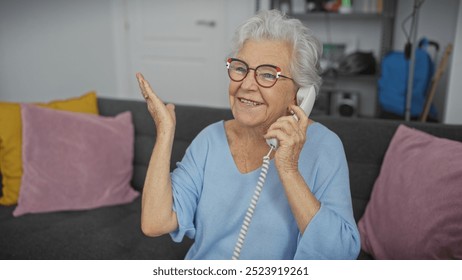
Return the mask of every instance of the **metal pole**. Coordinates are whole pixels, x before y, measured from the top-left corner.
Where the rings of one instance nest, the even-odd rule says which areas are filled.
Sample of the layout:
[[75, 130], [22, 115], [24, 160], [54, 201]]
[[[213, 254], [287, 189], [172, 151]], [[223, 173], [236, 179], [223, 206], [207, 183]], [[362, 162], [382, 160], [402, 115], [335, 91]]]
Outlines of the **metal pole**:
[[406, 98], [405, 117], [405, 121], [410, 121], [411, 117], [411, 108], [413, 88], [414, 73], [415, 65], [415, 54], [417, 37], [418, 23], [418, 14], [419, 16], [418, 10], [423, 1], [421, 0], [415, 0], [414, 3], [413, 13], [413, 17], [411, 27], [412, 40], [411, 51], [411, 55], [409, 64], [408, 81]]

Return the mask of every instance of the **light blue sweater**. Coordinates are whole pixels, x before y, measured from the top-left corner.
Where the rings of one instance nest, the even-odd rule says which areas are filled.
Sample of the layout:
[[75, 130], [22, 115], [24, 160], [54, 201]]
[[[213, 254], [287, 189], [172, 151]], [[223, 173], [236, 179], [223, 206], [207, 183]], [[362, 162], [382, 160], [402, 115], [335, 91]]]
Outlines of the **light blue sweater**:
[[[353, 216], [347, 163], [341, 141], [335, 134], [320, 123], [315, 123], [309, 126], [306, 142], [299, 159], [299, 170], [313, 193], [321, 203], [321, 207], [301, 236], [293, 216], [273, 161], [271, 161], [266, 180], [244, 243], [240, 259], [353, 259], [357, 257], [360, 247], [360, 238]], [[204, 129], [191, 144], [182, 160], [171, 174], [174, 200], [174, 211], [177, 213], [179, 228], [171, 234], [173, 241], [180, 242], [185, 235], [195, 240], [185, 259], [231, 259], [240, 228], [258, 180], [260, 168], [244, 175], [237, 169], [228, 145], [223, 121], [212, 124]]]

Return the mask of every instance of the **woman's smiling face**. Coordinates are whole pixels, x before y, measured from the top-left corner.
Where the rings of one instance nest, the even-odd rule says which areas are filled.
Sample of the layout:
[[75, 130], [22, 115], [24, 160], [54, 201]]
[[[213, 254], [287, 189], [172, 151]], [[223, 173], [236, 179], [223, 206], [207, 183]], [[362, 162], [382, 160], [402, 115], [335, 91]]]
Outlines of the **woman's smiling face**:
[[[273, 87], [267, 88], [259, 86], [255, 79], [254, 70], [249, 70], [248, 74], [243, 81], [237, 82], [230, 80], [229, 91], [230, 106], [235, 120], [242, 125], [252, 127], [261, 127], [266, 129], [281, 116], [287, 115], [289, 105], [295, 104], [295, 93], [297, 88], [295, 84], [291, 79], [283, 78], [279, 78]], [[288, 43], [280, 41], [264, 40], [247, 40], [238, 53], [236, 58], [246, 62], [250, 68], [254, 69], [260, 65], [267, 64], [278, 66], [282, 69], [281, 75], [292, 77], [289, 68], [292, 52]]]

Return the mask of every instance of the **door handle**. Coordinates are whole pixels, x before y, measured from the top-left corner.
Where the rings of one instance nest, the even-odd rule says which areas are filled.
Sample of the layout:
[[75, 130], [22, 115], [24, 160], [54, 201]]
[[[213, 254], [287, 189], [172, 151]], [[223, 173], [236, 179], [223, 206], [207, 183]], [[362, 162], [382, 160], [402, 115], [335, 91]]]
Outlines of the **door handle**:
[[196, 25], [210, 27], [212, 28], [215, 27], [216, 23], [214, 20], [197, 20], [196, 23]]

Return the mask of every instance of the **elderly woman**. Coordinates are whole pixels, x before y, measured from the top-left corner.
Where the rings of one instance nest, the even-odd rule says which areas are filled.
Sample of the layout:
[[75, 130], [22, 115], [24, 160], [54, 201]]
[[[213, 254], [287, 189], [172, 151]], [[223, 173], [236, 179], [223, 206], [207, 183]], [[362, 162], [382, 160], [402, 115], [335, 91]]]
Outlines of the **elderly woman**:
[[[352, 210], [347, 163], [341, 141], [334, 133], [321, 124], [310, 120], [301, 108], [296, 105], [296, 93], [299, 88], [313, 86], [317, 90], [321, 82], [319, 62], [321, 51], [320, 43], [300, 21], [287, 18], [278, 11], [264, 11], [244, 22], [236, 31], [232, 53], [227, 62], [229, 78], [229, 100], [234, 119], [215, 123], [204, 129], [191, 144], [173, 172], [169, 171], [171, 152], [175, 129], [175, 113], [173, 104], [164, 105], [141, 74], [137, 74], [141, 90], [156, 125], [157, 136], [146, 178], [142, 199], [142, 231], [149, 236], [158, 236], [169, 232], [174, 241], [181, 241], [185, 235], [195, 240], [185, 258], [189, 259], [353, 259], [358, 256], [360, 241]], [[262, 159], [266, 154], [270, 159], [265, 181], [257, 203], [249, 217], [247, 211], [259, 179]], [[270, 138], [277, 138], [279, 146], [274, 152], [265, 141]]]

